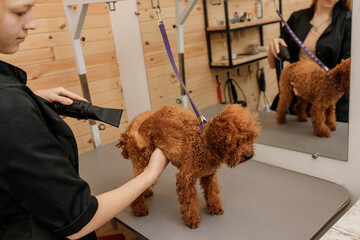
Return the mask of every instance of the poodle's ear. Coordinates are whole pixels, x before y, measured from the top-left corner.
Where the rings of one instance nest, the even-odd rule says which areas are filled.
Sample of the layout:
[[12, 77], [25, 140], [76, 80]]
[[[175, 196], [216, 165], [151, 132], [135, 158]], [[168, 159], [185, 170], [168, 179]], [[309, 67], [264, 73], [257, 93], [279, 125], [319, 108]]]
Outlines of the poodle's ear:
[[342, 88], [345, 92], [349, 92], [350, 84], [350, 71], [351, 59], [349, 58], [345, 60], [341, 60], [341, 63], [336, 66], [331, 72], [333, 78], [338, 80], [341, 90]]
[[206, 124], [204, 131], [205, 143], [213, 152], [217, 154], [219, 158], [224, 159], [225, 155], [232, 151], [239, 143], [239, 139], [242, 138], [250, 140], [254, 140], [258, 138], [259, 130], [259, 125], [257, 121], [257, 115], [252, 113], [238, 104], [233, 104], [225, 107], [221, 113], [217, 115]]

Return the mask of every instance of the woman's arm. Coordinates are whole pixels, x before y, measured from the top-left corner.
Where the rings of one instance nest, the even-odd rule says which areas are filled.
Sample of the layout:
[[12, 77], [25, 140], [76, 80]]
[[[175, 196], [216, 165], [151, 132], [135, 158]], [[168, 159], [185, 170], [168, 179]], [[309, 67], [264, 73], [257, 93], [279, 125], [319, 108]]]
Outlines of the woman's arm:
[[[87, 101], [86, 99], [74, 93], [69, 91], [62, 87], [56, 87], [58, 88], [47, 89], [35, 91], [34, 93], [39, 96], [52, 103], [54, 102], [58, 102], [64, 105], [71, 105], [73, 102], [72, 98], [73, 99], [75, 99], [88, 102]], [[60, 115], [60, 116], [63, 120], [67, 117], [64, 115]]]
[[[270, 41], [269, 44], [268, 61], [270, 68], [275, 68], [275, 62], [276, 58], [278, 61], [279, 59], [278, 55], [280, 51], [279, 44], [280, 44], [285, 47], [288, 47], [288, 44], [291, 37], [288, 31], [284, 26], [281, 30], [281, 35], [279, 38], [275, 38]], [[290, 17], [287, 22], [291, 29], [292, 27], [293, 29], [294, 24], [296, 24], [294, 12]]]
[[[78, 239], [92, 232], [113, 218], [132, 203], [135, 199], [155, 182], [167, 165], [168, 161], [163, 153], [160, 149], [155, 149], [150, 159], [149, 164], [142, 173], [133, 179], [116, 189], [96, 196], [98, 203], [98, 208], [95, 214], [89, 223], [82, 228], [79, 232], [78, 232], [67, 237], [70, 239]], [[42, 90], [40, 90], [34, 93], [50, 102], [59, 102], [65, 105], [73, 104], [71, 98], [86, 101], [86, 99], [63, 88], [57, 88]]]
[[43, 90], [40, 90], [33, 92], [37, 95], [45, 99], [50, 102], [58, 102], [64, 105], [70, 105], [74, 102], [70, 99], [75, 99], [84, 101], [88, 101], [86, 99], [76, 94], [69, 91], [62, 87], [58, 87], [58, 88], [47, 89]]
[[96, 197], [98, 201], [98, 209], [95, 214], [91, 221], [83, 228], [78, 232], [68, 237], [68, 239], [78, 239], [92, 232], [113, 218], [132, 203], [137, 197], [153, 184], [160, 175], [167, 165], [168, 161], [160, 149], [156, 149], [151, 156], [149, 164], [143, 173], [116, 189], [97, 196]]
[[280, 59], [278, 56], [278, 55], [280, 51], [279, 44], [280, 44], [285, 47], [287, 47], [287, 45], [283, 38], [276, 38], [272, 40], [271, 40], [269, 44], [268, 59], [268, 61], [270, 68], [275, 68], [275, 59], [280, 60]]

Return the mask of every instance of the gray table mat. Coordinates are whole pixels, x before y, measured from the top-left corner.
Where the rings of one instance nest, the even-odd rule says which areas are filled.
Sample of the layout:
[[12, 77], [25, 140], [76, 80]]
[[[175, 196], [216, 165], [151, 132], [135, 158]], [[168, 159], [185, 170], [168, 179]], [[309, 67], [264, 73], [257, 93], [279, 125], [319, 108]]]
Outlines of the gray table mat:
[[[258, 143], [292, 150], [312, 154], [316, 152], [321, 156], [339, 160], [347, 161], [348, 157], [348, 123], [337, 122], [337, 130], [331, 132], [331, 138], [322, 138], [315, 135], [313, 129], [310, 119], [306, 122], [298, 122], [295, 115], [287, 115], [285, 124], [281, 125], [276, 123], [276, 113], [274, 112], [257, 111], [261, 125], [261, 133], [257, 142]], [[218, 104], [202, 109], [201, 110], [202, 114], [209, 120], [223, 109], [227, 105]]]
[[[205, 205], [199, 186], [197, 186], [201, 207], [201, 223], [199, 228], [193, 230], [184, 225], [180, 215], [175, 186], [175, 176], [177, 169], [171, 165], [168, 166], [158, 180], [154, 190], [154, 196], [150, 197], [150, 215], [145, 217], [134, 217], [128, 207], [116, 217], [123, 223], [147, 238], [154, 240], [163, 240], [190, 239], [195, 240], [214, 239], [275, 240], [301, 240], [313, 238], [322, 227], [349, 202], [349, 192], [342, 186], [323, 180], [259, 162], [251, 160], [231, 169], [225, 166], [220, 169], [218, 176], [222, 191], [221, 193], [224, 211], [224, 215], [216, 216], [210, 216], [204, 211]], [[92, 194], [96, 195], [113, 189], [123, 184], [132, 178], [132, 167], [130, 161], [122, 159], [120, 154], [121, 150], [114, 147], [114, 143], [80, 155], [80, 176], [86, 180], [91, 186]]]

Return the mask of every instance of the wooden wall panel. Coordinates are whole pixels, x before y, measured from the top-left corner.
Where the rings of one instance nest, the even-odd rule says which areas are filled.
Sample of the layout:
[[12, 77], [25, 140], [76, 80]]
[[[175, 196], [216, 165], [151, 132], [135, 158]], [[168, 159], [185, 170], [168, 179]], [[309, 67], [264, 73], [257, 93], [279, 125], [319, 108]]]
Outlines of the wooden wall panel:
[[[0, 55], [0, 59], [23, 68], [28, 74], [28, 86], [34, 90], [63, 86], [81, 95], [81, 89], [77, 73], [64, 12], [61, 0], [37, 0], [37, 5], [34, 9], [34, 13], [37, 20], [37, 29], [30, 32], [27, 40], [23, 43], [19, 52], [13, 55]], [[186, 86], [200, 109], [217, 103], [216, 84], [215, 76], [218, 75], [223, 87], [229, 73], [231, 78], [237, 81], [245, 93], [250, 109], [256, 108], [259, 92], [256, 80], [257, 62], [252, 64], [232, 69], [209, 69], [205, 32], [205, 27], [203, 3], [199, 0], [188, 17], [184, 25]], [[108, 9], [106, 4], [92, 4], [89, 8], [82, 35], [85, 39], [82, 45], [88, 72], [87, 73], [92, 100], [95, 105], [113, 108], [124, 108], [124, 102], [117, 64]], [[157, 24], [157, 15], [151, 7], [151, 1], [138, 0], [139, 18], [152, 108], [156, 109], [164, 105], [175, 104], [180, 95], [180, 86], [167, 57], [160, 33]], [[176, 43], [175, 15], [174, 0], [160, 0], [162, 11], [161, 15], [164, 21], [176, 63], [178, 61]], [[89, 125], [87, 121], [67, 118], [66, 121], [73, 130], [81, 153], [93, 149]], [[255, 29], [249, 29], [242, 35], [232, 35], [233, 48], [238, 53], [245, 52], [250, 43], [259, 43], [259, 31]], [[267, 87], [265, 92], [270, 102], [277, 92], [277, 86], [274, 69], [269, 69], [266, 59], [259, 62], [259, 67], [264, 67]], [[119, 130], [106, 124], [106, 129], [100, 132], [103, 144], [112, 143], [118, 139], [120, 134], [128, 124], [125, 110]], [[229, 5], [229, 12], [231, 17], [235, 11], [247, 11], [253, 13], [256, 18], [254, 0], [230, 0]], [[310, 6], [311, 0], [283, 0], [283, 12], [286, 19], [290, 16], [292, 11]], [[214, 25], [218, 24], [216, 19], [223, 20], [224, 16], [223, 6], [211, 6], [208, 2], [210, 24]], [[279, 35], [279, 23], [264, 27], [264, 38], [266, 43]], [[223, 57], [225, 48], [222, 39], [220, 35], [214, 37], [213, 51], [218, 58]], [[272, 0], [263, 0], [264, 12], [264, 18], [271, 18], [276, 17], [273, 6]], [[261, 95], [260, 108], [265, 104]], [[184, 6], [188, 1], [183, 1]]]
[[[237, 81], [245, 93], [250, 109], [256, 109], [259, 97], [259, 91], [256, 79], [257, 62], [252, 64], [228, 70], [224, 69], [210, 69], [207, 57], [203, 3], [199, 0], [184, 24], [185, 56], [185, 65], [186, 83], [189, 91], [196, 100], [196, 104], [201, 108], [217, 103], [215, 75], [219, 75], [223, 90], [228, 71], [231, 78]], [[150, 92], [152, 107], [157, 108], [167, 104], [176, 104], [176, 100], [180, 97], [180, 87], [167, 58], [156, 22], [157, 18], [155, 10], [151, 9], [150, 2], [138, 1], [139, 16]], [[162, 9], [161, 17], [164, 21], [175, 60], [177, 63], [176, 42], [176, 32], [172, 27], [175, 21], [174, 0], [164, 0], [160, 2]], [[260, 44], [259, 30], [255, 28], [246, 30], [235, 34], [231, 34], [233, 52], [238, 53], [248, 52], [250, 44]], [[259, 68], [263, 67], [265, 71], [266, 89], [266, 96], [270, 103], [278, 91], [275, 70], [269, 68], [266, 60], [259, 61]], [[229, 15], [233, 16], [234, 12], [246, 11], [252, 13], [255, 21], [256, 19], [254, 0], [242, 0], [240, 1], [229, 1]], [[213, 37], [212, 49], [214, 58], [221, 59], [227, 53], [226, 39], [224, 34], [224, 41], [219, 33]], [[210, 0], [207, 0], [209, 26], [216, 26], [220, 20], [224, 20], [224, 11], [223, 6], [210, 6]], [[303, 1], [297, 0], [283, 0], [283, 7], [284, 14], [287, 19], [292, 11], [309, 6], [310, 0]], [[280, 23], [268, 25], [263, 28], [265, 46], [272, 39], [280, 35]], [[273, 19], [278, 17], [272, 0], [263, 0], [263, 19]], [[263, 108], [265, 104], [263, 95], [260, 95], [259, 109]], [[237, 75], [239, 70], [241, 74]], [[185, 6], [186, 1], [182, 4]]]
[[[0, 55], [1, 59], [24, 69], [28, 74], [28, 86], [34, 90], [64, 86], [69, 90], [82, 95], [80, 84], [73, 55], [73, 52], [67, 27], [63, 5], [61, 0], [38, 0], [34, 12], [37, 24], [37, 29], [29, 32], [29, 36], [21, 46], [20, 51], [13, 55]], [[124, 108], [124, 102], [119, 75], [118, 71], [110, 21], [107, 4], [104, 3], [100, 4], [91, 4], [89, 8], [81, 36], [86, 39], [82, 44], [84, 54], [87, 68], [87, 74], [92, 101], [94, 105], [115, 108]], [[93, 149], [92, 139], [88, 122], [83, 120], [79, 121], [75, 119], [67, 118], [65, 120], [71, 127], [77, 139], [78, 146], [80, 153]], [[126, 112], [125, 112], [119, 129], [106, 125], [106, 129], [100, 132], [103, 144], [116, 141], [119, 137], [121, 132], [127, 124]]]

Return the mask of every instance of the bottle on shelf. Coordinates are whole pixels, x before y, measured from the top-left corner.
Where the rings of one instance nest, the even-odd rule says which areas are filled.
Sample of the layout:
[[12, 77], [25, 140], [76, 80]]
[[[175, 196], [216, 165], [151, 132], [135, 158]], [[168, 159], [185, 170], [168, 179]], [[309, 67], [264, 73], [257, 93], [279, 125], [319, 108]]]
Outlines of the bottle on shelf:
[[259, 19], [263, 18], [262, 2], [261, 0], [257, 0], [255, 3], [256, 11], [257, 18]]

